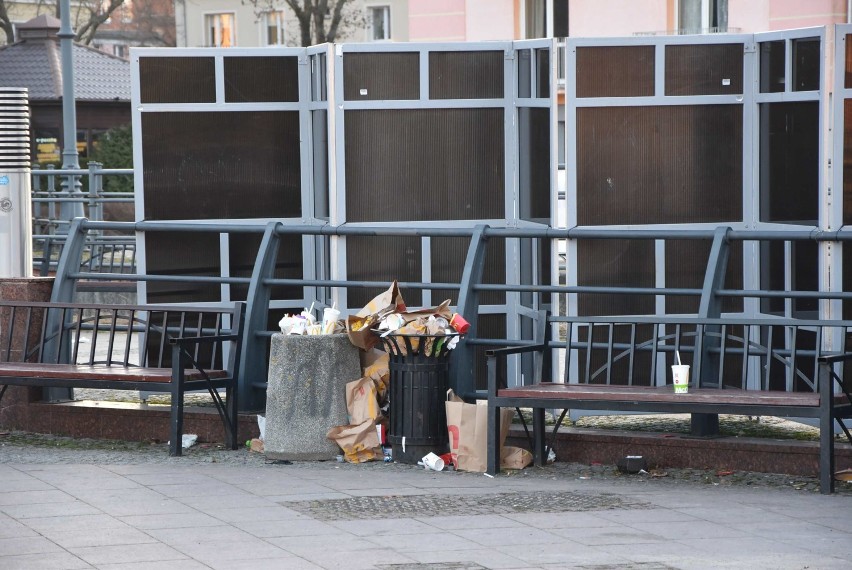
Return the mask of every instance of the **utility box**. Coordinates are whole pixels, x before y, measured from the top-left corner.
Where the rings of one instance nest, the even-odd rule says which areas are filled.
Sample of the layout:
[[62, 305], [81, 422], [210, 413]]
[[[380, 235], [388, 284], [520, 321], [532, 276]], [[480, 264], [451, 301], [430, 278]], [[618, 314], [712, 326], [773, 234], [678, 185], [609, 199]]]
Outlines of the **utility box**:
[[0, 241], [3, 245], [0, 249], [0, 278], [23, 278], [32, 277], [32, 213], [30, 183], [30, 116], [28, 102], [28, 92], [26, 88], [0, 88]]

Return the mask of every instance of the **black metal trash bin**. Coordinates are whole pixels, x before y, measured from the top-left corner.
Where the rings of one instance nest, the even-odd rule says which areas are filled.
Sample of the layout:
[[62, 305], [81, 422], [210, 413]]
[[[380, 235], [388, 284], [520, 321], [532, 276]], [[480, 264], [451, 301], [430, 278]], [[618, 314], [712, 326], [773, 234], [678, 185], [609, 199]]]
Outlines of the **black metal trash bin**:
[[445, 404], [449, 381], [448, 377], [450, 352], [447, 346], [456, 334], [438, 336], [425, 334], [407, 335], [390, 333], [380, 339], [389, 356], [390, 388], [389, 403], [389, 427], [388, 440], [392, 447], [393, 459], [397, 462], [415, 464], [431, 451], [439, 455], [449, 452]]

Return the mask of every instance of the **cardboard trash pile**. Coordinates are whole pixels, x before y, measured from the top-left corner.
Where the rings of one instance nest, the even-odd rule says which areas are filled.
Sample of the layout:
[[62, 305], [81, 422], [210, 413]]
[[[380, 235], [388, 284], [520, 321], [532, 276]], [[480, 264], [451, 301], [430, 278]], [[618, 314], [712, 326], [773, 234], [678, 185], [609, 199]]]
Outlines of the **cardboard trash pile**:
[[[363, 377], [346, 385], [346, 397], [349, 425], [332, 427], [326, 437], [337, 443], [343, 451], [343, 460], [354, 463], [377, 460], [390, 460], [390, 450], [387, 443], [389, 381], [389, 354], [376, 348], [382, 335], [408, 335], [404, 342], [387, 342], [384, 346], [393, 353], [405, 355], [410, 350], [434, 354], [441, 350], [453, 350], [461, 335], [467, 332], [469, 325], [460, 315], [451, 312], [449, 299], [434, 308], [408, 310], [395, 280], [388, 290], [377, 296], [355, 315], [346, 318], [346, 332], [351, 342], [361, 349]], [[484, 472], [486, 468], [487, 408], [484, 401], [478, 404], [466, 404], [450, 390], [446, 396], [447, 434], [450, 452], [439, 457], [432, 453], [423, 458], [422, 464], [428, 468], [439, 470], [449, 463], [459, 470]], [[501, 467], [520, 470], [532, 462], [532, 455], [527, 449], [502, 447], [512, 419], [513, 410], [503, 410], [501, 441]]]

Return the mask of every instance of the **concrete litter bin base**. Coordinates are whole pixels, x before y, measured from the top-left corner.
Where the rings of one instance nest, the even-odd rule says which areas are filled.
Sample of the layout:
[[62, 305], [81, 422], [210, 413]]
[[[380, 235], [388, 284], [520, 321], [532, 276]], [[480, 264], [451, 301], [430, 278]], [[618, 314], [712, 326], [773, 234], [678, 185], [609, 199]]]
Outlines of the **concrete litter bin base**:
[[329, 428], [349, 424], [345, 396], [345, 384], [361, 377], [359, 350], [351, 344], [346, 334], [322, 335], [315, 336], [274, 334], [271, 340], [267, 394], [266, 423], [264, 439], [264, 450], [267, 458], [284, 460], [333, 460], [341, 451], [337, 444], [325, 438]]

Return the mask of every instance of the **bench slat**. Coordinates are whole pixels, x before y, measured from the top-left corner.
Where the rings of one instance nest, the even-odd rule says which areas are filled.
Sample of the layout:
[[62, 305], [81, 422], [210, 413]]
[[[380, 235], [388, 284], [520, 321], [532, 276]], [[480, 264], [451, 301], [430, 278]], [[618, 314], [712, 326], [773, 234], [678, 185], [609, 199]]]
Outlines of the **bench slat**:
[[526, 398], [567, 399], [609, 401], [628, 401], [680, 403], [699, 403], [786, 406], [800, 407], [804, 406], [819, 407], [819, 394], [808, 392], [786, 392], [782, 391], [727, 389], [699, 389], [690, 387], [687, 394], [674, 394], [672, 386], [658, 387], [548, 383], [544, 382], [535, 385], [503, 389], [497, 391], [498, 398]]
[[[0, 364], [0, 385], [3, 385], [3, 378], [58, 378], [65, 379], [84, 378], [90, 380], [107, 380], [135, 382], [169, 382], [171, 378], [171, 369], [165, 368], [132, 367], [97, 365], [50, 364], [34, 363], [4, 362]], [[204, 378], [200, 372], [194, 369], [186, 369], [185, 374], [186, 380], [200, 380]], [[205, 370], [211, 379], [228, 377], [228, 372], [223, 370]]]

